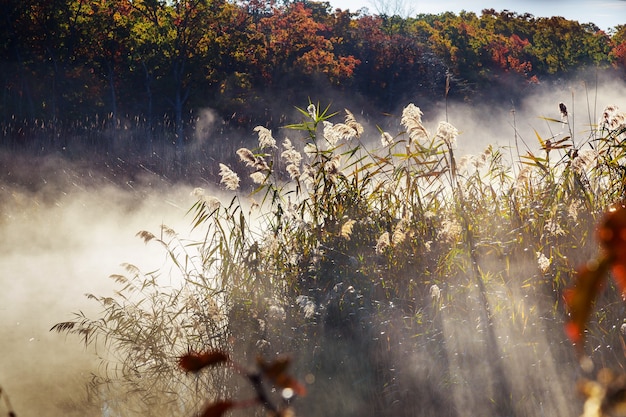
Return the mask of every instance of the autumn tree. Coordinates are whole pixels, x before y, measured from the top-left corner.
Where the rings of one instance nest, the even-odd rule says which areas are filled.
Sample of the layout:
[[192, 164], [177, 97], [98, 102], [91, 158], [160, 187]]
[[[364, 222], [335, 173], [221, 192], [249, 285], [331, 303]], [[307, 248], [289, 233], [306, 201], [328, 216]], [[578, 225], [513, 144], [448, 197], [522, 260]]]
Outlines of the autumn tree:
[[481, 14], [480, 21], [481, 26], [490, 33], [510, 37], [514, 34], [521, 39], [525, 39], [531, 42], [534, 33], [536, 29], [534, 27], [536, 19], [531, 13], [517, 13], [512, 11], [506, 10], [498, 12], [493, 9], [483, 9]]
[[538, 71], [548, 74], [554, 74], [558, 72], [567, 72], [585, 65], [607, 64], [605, 51], [608, 52], [609, 44], [609, 39], [602, 33], [587, 30], [577, 22], [568, 20], [561, 17], [537, 18], [531, 48], [534, 59], [533, 65]]
[[185, 141], [184, 118], [185, 106], [194, 83], [201, 79], [197, 66], [203, 58], [213, 56], [208, 48], [212, 45], [206, 38], [211, 36], [211, 18], [225, 3], [220, 0], [182, 0], [168, 3], [150, 0], [132, 1], [136, 18], [132, 32], [136, 40], [137, 59], [144, 73], [146, 93], [148, 100], [148, 108], [152, 110], [154, 94], [153, 90], [155, 82], [160, 89], [159, 93], [165, 96], [174, 113], [175, 137], [174, 141], [179, 148]]
[[77, 97], [82, 95], [79, 87], [85, 84], [81, 80], [85, 75], [80, 66], [75, 66], [76, 50], [81, 41], [79, 21], [85, 11], [84, 0], [53, 0], [49, 1], [33, 0], [24, 1], [8, 0], [3, 6], [7, 13], [3, 16], [7, 24], [5, 35], [10, 37], [5, 51], [11, 55], [9, 59], [18, 65], [24, 73], [18, 75], [21, 92], [29, 94], [31, 112], [37, 116], [52, 119], [71, 116], [74, 100], [81, 100]]
[[28, 72], [31, 71], [29, 64], [34, 60], [29, 45], [29, 38], [33, 35], [28, 12], [29, 5], [25, 2], [19, 1], [5, 1], [0, 4], [0, 14], [1, 18], [0, 31], [0, 68], [1, 80], [4, 92], [2, 102], [0, 103], [3, 119], [8, 120], [12, 117], [16, 116], [20, 118], [26, 117], [34, 119], [37, 115], [33, 89]]
[[502, 35], [493, 37], [487, 48], [489, 51], [491, 60], [496, 68], [508, 73], [515, 73], [526, 78], [530, 77], [532, 67], [531, 58], [527, 52], [530, 42], [526, 39], [521, 39], [518, 35], [514, 34], [508, 37]]
[[490, 40], [487, 45], [488, 54], [495, 66], [506, 72], [513, 72], [530, 79], [534, 79], [532, 74], [532, 56], [530, 51], [533, 32], [534, 16], [527, 13], [521, 15], [507, 10], [498, 13], [493, 9], [484, 9], [480, 18], [481, 27], [489, 34]]
[[447, 65], [449, 73], [458, 79], [454, 86], [454, 93], [464, 96], [470, 95], [479, 89], [481, 82], [488, 73], [489, 68], [485, 66], [487, 56], [485, 54], [486, 48], [490, 41], [488, 34], [481, 26], [477, 16], [473, 13], [463, 12], [458, 16], [452, 13], [441, 14], [433, 23], [434, 31], [429, 39], [430, 44], [436, 54], [442, 58]]
[[265, 36], [265, 45], [267, 54], [264, 71], [268, 81], [275, 83], [281, 81], [286, 74], [297, 73], [302, 75], [325, 74], [331, 82], [336, 84], [347, 78], [351, 77], [359, 61], [352, 56], [338, 56], [334, 50], [337, 39], [327, 38], [322, 34], [326, 28], [324, 24], [313, 19], [312, 10], [303, 3], [299, 2], [286, 6], [275, 8], [272, 15], [260, 20], [259, 29]]
[[353, 39], [356, 57], [362, 62], [355, 72], [354, 83], [359, 91], [372, 99], [386, 111], [391, 111], [404, 99], [418, 95], [428, 95], [432, 97], [439, 92], [443, 98], [443, 84], [445, 80], [445, 70], [442, 59], [435, 55], [426, 43], [426, 39], [419, 32], [415, 21], [403, 19], [397, 16], [374, 16], [364, 15], [355, 22]]
[[[246, 103], [252, 104], [255, 99], [255, 88], [264, 84], [263, 69], [267, 54], [264, 35], [257, 30], [258, 20], [263, 16], [267, 17], [268, 8], [264, 7], [259, 0], [253, 0], [239, 7], [226, 2], [213, 17], [211, 23], [211, 30], [206, 33], [203, 41], [206, 54], [211, 54], [211, 57], [205, 56], [202, 66], [211, 106], [215, 106], [231, 114], [237, 113], [242, 105]], [[206, 97], [196, 97], [195, 105], [206, 105]], [[205, 100], [204, 104], [200, 104], [200, 100]]]
[[615, 34], [611, 37], [612, 48], [610, 53], [610, 57], [614, 60], [614, 65], [626, 70], [626, 25], [617, 25]]
[[80, 44], [81, 55], [88, 57], [88, 64], [94, 67], [95, 71], [101, 74], [106, 80], [109, 91], [109, 110], [114, 120], [118, 118], [118, 91], [120, 87], [118, 77], [122, 74], [126, 74], [129, 64], [128, 60], [131, 53], [131, 21], [132, 3], [128, 0], [94, 0], [86, 4], [86, 12], [82, 19], [85, 30], [85, 40]]

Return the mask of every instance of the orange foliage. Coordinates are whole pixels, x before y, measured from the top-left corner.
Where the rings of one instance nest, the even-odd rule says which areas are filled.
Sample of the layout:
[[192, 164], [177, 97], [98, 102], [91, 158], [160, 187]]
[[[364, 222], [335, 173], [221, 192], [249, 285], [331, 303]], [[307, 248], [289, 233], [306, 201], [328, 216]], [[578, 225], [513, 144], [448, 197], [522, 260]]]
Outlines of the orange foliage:
[[307, 74], [318, 72], [328, 74], [330, 79], [337, 81], [341, 79], [349, 78], [360, 61], [352, 56], [337, 56], [334, 51], [334, 43], [340, 39], [334, 38], [327, 38], [323, 33], [329, 29], [322, 23], [314, 20], [311, 9], [307, 8], [304, 3], [294, 3], [287, 7], [274, 9], [272, 16], [261, 19], [260, 24], [260, 30], [266, 34], [266, 47], [268, 51], [268, 56], [266, 73], [270, 74], [278, 68], [288, 72], [294, 70]]
[[524, 49], [531, 43], [526, 39], [521, 39], [517, 34], [512, 34], [509, 38], [501, 36], [493, 40], [490, 45], [492, 60], [497, 66], [506, 71], [512, 71], [517, 73], [526, 75], [532, 71], [532, 64], [524, 55]]
[[614, 47], [611, 52], [611, 56], [615, 59], [615, 65], [618, 65], [624, 68], [626, 68], [626, 41], [623, 41]]
[[596, 236], [604, 251], [599, 258], [588, 263], [579, 268], [574, 286], [566, 291], [565, 300], [571, 317], [566, 324], [565, 330], [570, 340], [576, 344], [578, 351], [582, 353], [585, 329], [593, 308], [594, 303], [605, 282], [607, 274], [610, 270], [623, 295], [626, 295], [626, 209], [623, 205], [609, 211], [605, 216], [597, 230]]

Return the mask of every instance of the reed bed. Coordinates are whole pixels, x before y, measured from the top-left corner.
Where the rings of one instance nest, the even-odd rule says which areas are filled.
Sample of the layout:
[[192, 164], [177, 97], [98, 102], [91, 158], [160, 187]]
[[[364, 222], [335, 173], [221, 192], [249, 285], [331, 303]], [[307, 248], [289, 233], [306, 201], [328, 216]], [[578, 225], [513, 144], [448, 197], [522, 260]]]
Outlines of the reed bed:
[[[537, 133], [535, 147], [520, 152], [489, 145], [479, 155], [456, 155], [456, 140], [463, 140], [456, 127], [443, 121], [435, 126], [424, 126], [421, 108], [409, 103], [398, 117], [397, 131], [367, 130], [349, 110], [335, 112], [314, 102], [299, 110], [301, 121], [286, 126], [280, 139], [264, 126], [255, 127], [258, 145], [235, 150], [238, 161], [216, 161], [220, 185], [230, 198], [217, 198], [210, 189], [195, 189], [196, 203], [188, 210], [192, 230], [204, 237], [186, 240], [165, 226], [156, 235], [144, 230], [137, 235], [148, 244], [161, 244], [170, 264], [157, 271], [143, 272], [128, 264], [128, 276], [113, 276], [120, 289], [108, 296], [90, 295], [103, 309], [96, 319], [77, 314], [74, 320], [57, 324], [55, 330], [80, 336], [85, 345], [101, 348], [103, 368], [91, 387], [114, 415], [193, 415], [206, 401], [239, 396], [244, 388], [228, 368], [190, 376], [177, 368], [177, 359], [186, 352], [218, 349], [241, 363], [254, 363], [256, 356], [292, 355], [295, 375], [307, 383], [308, 395], [295, 401], [295, 412], [302, 415], [406, 416], [425, 415], [564, 415], [581, 412], [582, 404], [573, 387], [581, 372], [562, 327], [567, 315], [562, 295], [582, 260], [591, 258], [598, 250], [592, 236], [599, 217], [611, 205], [625, 202], [624, 145], [626, 126], [623, 112], [609, 106], [584, 137], [573, 138], [565, 104], [560, 109], [563, 118], [546, 120], [563, 132], [546, 139]], [[626, 349], [620, 328], [625, 319], [623, 299], [609, 287], [588, 327], [588, 355], [597, 366], [623, 368]], [[172, 273], [180, 278], [180, 285], [165, 285]]]

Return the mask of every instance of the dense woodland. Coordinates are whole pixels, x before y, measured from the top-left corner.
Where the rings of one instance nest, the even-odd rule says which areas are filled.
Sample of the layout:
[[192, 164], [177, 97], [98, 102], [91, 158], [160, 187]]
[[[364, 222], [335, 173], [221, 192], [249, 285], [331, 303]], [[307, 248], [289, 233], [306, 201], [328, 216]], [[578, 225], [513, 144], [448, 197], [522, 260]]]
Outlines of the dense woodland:
[[471, 100], [485, 99], [506, 91], [508, 101], [538, 84], [556, 80], [583, 68], [614, 70], [623, 78], [626, 65], [626, 24], [605, 32], [592, 23], [581, 23], [558, 17], [540, 17], [508, 11], [484, 10], [480, 16], [470, 13], [419, 14], [415, 18], [374, 14], [365, 9], [356, 11], [333, 9], [328, 2], [281, 0], [192, 0], [170, 1], [148, 0], [7, 0], [0, 5], [0, 71], [3, 94], [0, 103], [0, 122], [3, 127], [3, 144], [12, 146], [27, 144], [35, 133], [68, 132], [116, 127], [142, 127], [156, 138], [182, 146], [191, 138], [202, 109], [210, 109], [225, 123], [246, 128], [261, 123], [277, 125], [284, 121], [285, 108], [305, 104], [308, 98], [322, 101], [344, 96], [361, 108], [384, 112], [395, 111], [409, 101], [452, 99]]

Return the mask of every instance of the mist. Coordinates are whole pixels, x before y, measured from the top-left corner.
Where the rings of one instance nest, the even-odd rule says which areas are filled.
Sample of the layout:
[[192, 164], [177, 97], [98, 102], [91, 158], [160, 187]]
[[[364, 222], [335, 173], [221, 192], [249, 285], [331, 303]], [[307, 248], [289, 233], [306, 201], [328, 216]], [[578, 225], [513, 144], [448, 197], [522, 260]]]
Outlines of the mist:
[[0, 185], [1, 203], [0, 227], [3, 239], [0, 243], [0, 267], [2, 283], [0, 294], [0, 385], [8, 396], [17, 415], [80, 416], [102, 414], [99, 409], [87, 403], [86, 385], [97, 370], [98, 358], [92, 349], [87, 350], [77, 337], [67, 337], [48, 331], [55, 323], [73, 318], [71, 313], [81, 311], [90, 316], [97, 316], [99, 307], [84, 294], [108, 295], [114, 290], [114, 284], [109, 275], [122, 272], [122, 262], [130, 262], [144, 270], [154, 270], [163, 264], [164, 255], [134, 235], [141, 230], [159, 231], [162, 224], [188, 231], [189, 220], [185, 215], [193, 200], [190, 194], [191, 188], [181, 185], [171, 186], [156, 178], [145, 177], [143, 182], [132, 187], [115, 185], [94, 171], [90, 175], [62, 159], [33, 157], [31, 161], [21, 159], [22, 166], [4, 167], [14, 173], [18, 170], [30, 171], [29, 190], [23, 184], [5, 183]]
[[[165, 261], [163, 251], [146, 244], [135, 235], [140, 229], [157, 233], [162, 223], [183, 234], [190, 232], [191, 219], [186, 213], [195, 201], [191, 191], [198, 186], [218, 187], [214, 184], [190, 181], [172, 182], [150, 173], [125, 181], [89, 167], [88, 161], [77, 164], [54, 156], [11, 159], [5, 154], [4, 183], [0, 184], [0, 227], [3, 238], [0, 244], [1, 289], [0, 298], [0, 384], [18, 415], [78, 416], [103, 415], [100, 406], [88, 403], [85, 385], [98, 370], [99, 356], [91, 349], [86, 349], [77, 338], [48, 331], [54, 324], [72, 318], [72, 311], [98, 316], [97, 306], [85, 297], [84, 293], [109, 294], [116, 288], [108, 276], [123, 270], [121, 263], [129, 262], [144, 270], [157, 270]], [[490, 107], [475, 103], [449, 103], [447, 111], [442, 104], [414, 103], [422, 108], [427, 125], [434, 131], [437, 121], [446, 119], [461, 131], [458, 141], [458, 155], [480, 153], [489, 144], [510, 148], [511, 160], [518, 161], [521, 153], [538, 148], [535, 131], [545, 139], [560, 133], [564, 126], [541, 118], [560, 118], [558, 102], [567, 104], [575, 146], [581, 146], [589, 140], [591, 126], [597, 122], [604, 106], [615, 104], [626, 109], [626, 84], [613, 79], [585, 82], [577, 81], [559, 86], [539, 87], [519, 102]], [[402, 363], [414, 378], [407, 378], [405, 373], [397, 383], [405, 396], [418, 396], [426, 404], [424, 410], [413, 410], [416, 415], [435, 415], [441, 403], [454, 403], [459, 417], [475, 415], [489, 405], [476, 399], [485, 387], [476, 385], [477, 381], [492, 381], [494, 359], [480, 347], [484, 337], [472, 313], [462, 322], [457, 314], [448, 313], [445, 300], [440, 306], [441, 341], [448, 353], [448, 368], [453, 370], [456, 385], [452, 398], [442, 397], [443, 391], [429, 384], [431, 375], [443, 372], [444, 364], [432, 363], [427, 345], [423, 352], [406, 352], [400, 344], [392, 345], [387, 352], [390, 358], [379, 358], [381, 366], [391, 363]], [[527, 415], [536, 415], [539, 408], [549, 415], [567, 416], [581, 410], [571, 375], [577, 375], [575, 363], [570, 370], [562, 367], [571, 355], [571, 346], [555, 344], [554, 334], [562, 323], [535, 323], [523, 335], [506, 327], [507, 319], [499, 318], [493, 331], [504, 351], [506, 372], [512, 376], [509, 389], [522, 399], [529, 384], [546, 395], [528, 399]], [[343, 360], [342, 367], [320, 370], [304, 402], [302, 415], [320, 415], [328, 409], [321, 403], [334, 404], [348, 414], [364, 413], [368, 390], [359, 385], [361, 361], [376, 358], [362, 358], [348, 341], [334, 341], [328, 337], [326, 351], [332, 351]], [[401, 318], [391, 315], [386, 329], [369, 328], [373, 337], [387, 337], [390, 341], [401, 342], [412, 336], [402, 333]], [[528, 320], [536, 320], [551, 307], [544, 298], [530, 299], [520, 295], [520, 308], [534, 313]], [[376, 147], [379, 140], [375, 126], [391, 126], [389, 119], [371, 117], [366, 123], [370, 133], [363, 141]], [[207, 109], [199, 120], [205, 130], [215, 124], [215, 115]], [[532, 275], [536, 265], [514, 265], [515, 272], [522, 276]], [[477, 307], [476, 294], [469, 294], [464, 306], [470, 312]], [[255, 139], [252, 135], [234, 140], [249, 143]], [[285, 132], [281, 129], [275, 136], [281, 143]], [[197, 141], [216, 140], [199, 134]], [[538, 356], [544, 357], [538, 365], [530, 359]], [[359, 109], [346, 106], [359, 118]], [[307, 364], [299, 363], [297, 368], [305, 372]], [[424, 298], [425, 309], [431, 300]]]
[[[588, 143], [606, 106], [615, 105], [624, 110], [625, 103], [626, 85], [623, 80], [605, 73], [591, 73], [582, 71], [578, 74], [550, 83], [529, 86], [527, 94], [522, 97], [508, 100], [499, 98], [495, 101], [466, 103], [457, 101], [449, 102], [447, 110], [442, 102], [432, 110], [428, 107], [422, 107], [425, 119], [434, 127], [438, 121], [446, 120], [458, 128], [461, 133], [457, 142], [459, 155], [468, 154], [480, 154], [489, 144], [509, 148], [512, 154], [524, 154], [528, 151], [535, 152], [539, 147], [536, 132], [544, 141], [571, 132], [574, 146], [580, 147]], [[559, 102], [566, 104], [569, 114], [569, 127], [543, 118], [561, 120]], [[518, 155], [513, 160], [519, 160]]]

